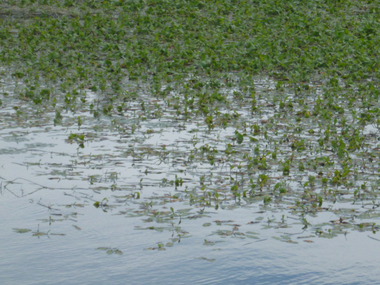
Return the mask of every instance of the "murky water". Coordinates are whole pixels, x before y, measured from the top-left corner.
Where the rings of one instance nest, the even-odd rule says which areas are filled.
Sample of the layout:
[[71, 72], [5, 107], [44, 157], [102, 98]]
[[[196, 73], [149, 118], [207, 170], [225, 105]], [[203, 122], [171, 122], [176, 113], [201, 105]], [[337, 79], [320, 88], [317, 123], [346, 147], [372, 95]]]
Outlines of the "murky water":
[[[380, 255], [376, 252], [380, 241], [374, 221], [378, 221], [377, 196], [367, 200], [355, 200], [339, 186], [331, 188], [344, 191], [337, 198], [325, 199], [320, 206], [305, 204], [307, 216], [294, 208], [295, 200], [299, 199], [311, 176], [319, 174], [310, 170], [285, 177], [278, 162], [269, 160], [270, 172], [263, 166], [250, 175], [244, 160], [253, 157], [254, 147], [269, 157], [278, 146], [274, 143], [286, 135], [288, 121], [271, 121], [276, 115], [276, 110], [269, 101], [271, 97], [262, 97], [258, 103], [269, 107], [256, 115], [250, 113], [250, 108], [242, 105], [235, 108], [240, 120], [273, 124], [274, 131], [269, 139], [261, 135], [255, 140], [239, 136], [234, 125], [210, 130], [204, 123], [204, 118], [182, 119], [162, 100], [147, 97], [129, 103], [126, 114], [118, 116], [93, 116], [89, 106], [96, 103], [96, 95], [88, 91], [87, 101], [79, 112], [63, 111], [63, 124], [53, 125], [57, 113], [40, 111], [31, 103], [13, 98], [13, 94], [3, 95], [0, 116], [0, 204], [1, 218], [0, 247], [1, 251], [0, 278], [3, 284], [252, 284], [378, 284], [380, 280], [377, 271]], [[230, 193], [235, 184], [244, 189], [249, 187], [249, 180], [255, 178], [255, 183], [259, 183], [265, 173], [270, 173], [271, 180], [270, 187], [263, 183], [262, 193], [246, 198], [244, 192], [234, 196]], [[365, 169], [357, 170], [355, 183], [360, 186], [365, 180], [372, 189], [378, 185], [377, 163], [373, 162]], [[379, 130], [375, 124], [362, 127], [371, 144], [366, 147], [377, 151]], [[270, 203], [265, 203], [265, 193], [285, 179], [288, 195], [272, 194]], [[299, 154], [301, 163], [327, 153], [312, 154], [316, 148], [311, 144], [309, 152]], [[262, 92], [270, 92], [275, 82], [260, 79], [256, 83]], [[287, 152], [279, 150], [279, 160], [287, 158]], [[164, 112], [163, 116], [154, 116], [156, 110]], [[242, 155], [229, 155], [235, 150]], [[83, 122], [76, 124], [78, 115]], [[310, 126], [317, 131], [319, 126]], [[23, 115], [29, 112], [35, 115]]]

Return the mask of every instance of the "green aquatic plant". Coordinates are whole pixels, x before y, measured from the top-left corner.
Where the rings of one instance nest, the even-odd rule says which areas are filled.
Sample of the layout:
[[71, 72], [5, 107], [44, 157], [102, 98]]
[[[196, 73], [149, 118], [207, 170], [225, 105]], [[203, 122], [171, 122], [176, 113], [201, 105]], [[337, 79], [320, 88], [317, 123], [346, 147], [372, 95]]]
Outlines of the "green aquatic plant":
[[288, 160], [286, 160], [283, 164], [283, 175], [287, 175], [287, 177], [290, 173], [290, 170], [292, 162], [289, 158]]
[[242, 144], [244, 140], [244, 134], [241, 134], [239, 131], [235, 130], [235, 137], [236, 141], [238, 144]]
[[58, 110], [56, 110], [55, 115], [54, 122], [54, 126], [56, 126], [62, 124], [63, 117], [60, 111]]
[[117, 248], [103, 247], [98, 247], [97, 250], [105, 251], [108, 255], [116, 254], [118, 255], [122, 255], [123, 253], [124, 252]]
[[[239, 1], [177, 1], [152, 0], [140, 1], [100, 1], [16, 0], [2, 6], [0, 38], [1, 42], [0, 60], [6, 71], [1, 73], [1, 123], [12, 131], [3, 140], [20, 143], [24, 137], [15, 131], [15, 126], [30, 127], [63, 132], [67, 142], [87, 150], [63, 156], [51, 153], [67, 163], [29, 162], [24, 164], [29, 170], [38, 165], [38, 177], [74, 183], [65, 195], [72, 194], [78, 185], [87, 184], [89, 194], [75, 197], [105, 211], [141, 219], [150, 225], [141, 229], [174, 235], [166, 242], [155, 242], [151, 249], [169, 249], [187, 233], [173, 224], [216, 215], [226, 210], [253, 206], [257, 202], [266, 212], [284, 211], [289, 217], [286, 222], [270, 218], [266, 228], [297, 227], [321, 237], [332, 237], [350, 230], [377, 230], [376, 226], [361, 221], [349, 228], [343, 223], [328, 223], [329, 227], [314, 225], [310, 216], [323, 219], [322, 211], [332, 211], [337, 204], [355, 208], [352, 215], [357, 216], [369, 207], [378, 208], [377, 196], [379, 107], [379, 36], [378, 7], [374, 1], [310, 1], [301, 5], [296, 1]], [[217, 233], [221, 237], [247, 237], [237, 225]], [[183, 205], [191, 205], [191, 214], [180, 212]], [[48, 146], [30, 145], [33, 153]], [[285, 234], [278, 240], [289, 242], [295, 241]], [[2, 154], [16, 152], [12, 149], [3, 149]], [[11, 192], [12, 182], [3, 187]], [[297, 221], [291, 224], [293, 214]], [[43, 173], [44, 165], [49, 172]]]
[[67, 141], [70, 143], [76, 142], [80, 148], [84, 148], [84, 144], [86, 137], [86, 135], [84, 134], [71, 133], [68, 138]]
[[27, 233], [31, 231], [30, 229], [20, 228], [14, 228], [13, 230], [17, 233]]

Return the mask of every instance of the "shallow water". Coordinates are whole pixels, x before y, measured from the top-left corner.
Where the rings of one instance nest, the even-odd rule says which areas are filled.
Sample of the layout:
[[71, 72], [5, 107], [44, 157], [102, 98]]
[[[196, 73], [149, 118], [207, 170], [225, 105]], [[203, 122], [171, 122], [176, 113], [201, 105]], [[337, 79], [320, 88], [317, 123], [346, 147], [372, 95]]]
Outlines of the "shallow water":
[[[273, 240], [269, 235], [260, 241], [235, 238], [228, 238], [213, 245], [204, 245], [205, 232], [192, 232], [191, 237], [184, 239], [177, 245], [164, 251], [145, 250], [156, 240], [164, 240], [170, 238], [170, 234], [150, 233], [134, 230], [134, 227], [142, 222], [137, 219], [105, 215], [97, 211], [90, 211], [81, 218], [82, 231], [77, 231], [68, 225], [59, 227], [61, 231], [65, 231], [66, 236], [52, 236], [30, 237], [30, 235], [12, 234], [11, 227], [4, 226], [1, 237], [2, 257], [0, 264], [2, 281], [6, 284], [102, 284], [106, 283], [121, 284], [144, 284], [151, 283], [184, 284], [338, 284], [376, 284], [379, 280], [376, 274], [379, 257], [375, 249], [378, 245], [378, 241], [370, 239], [363, 233], [354, 233], [347, 236], [340, 236], [333, 239], [319, 239], [313, 243], [290, 244]], [[33, 217], [43, 216], [43, 211], [32, 211], [27, 203], [19, 200], [1, 204], [2, 216], [13, 216], [2, 222], [6, 225], [20, 224], [21, 219], [25, 225], [33, 224]], [[104, 251], [95, 249], [100, 246], [117, 248], [123, 251], [123, 255], [113, 254], [107, 255]], [[187, 222], [183, 226], [192, 229], [197, 226]], [[215, 237], [205, 235], [207, 239], [216, 240]], [[236, 213], [238, 220], [242, 213]]]
[[[202, 284], [379, 284], [380, 278], [376, 273], [380, 258], [376, 251], [380, 241], [376, 227], [364, 225], [361, 230], [356, 230], [359, 223], [379, 221], [376, 199], [356, 201], [349, 194], [342, 194], [337, 201], [325, 200], [322, 208], [311, 209], [307, 216], [308, 224], [302, 221], [303, 214], [294, 209], [294, 203], [309, 175], [316, 175], [312, 170], [292, 175], [287, 182], [292, 191], [288, 196], [274, 196], [272, 203], [263, 203], [261, 195], [251, 201], [231, 197], [230, 188], [237, 181], [246, 187], [246, 174], [239, 167], [243, 157], [225, 158], [223, 152], [229, 142], [242, 153], [250, 153], [251, 146], [246, 139], [239, 147], [234, 140], [236, 127], [231, 126], [221, 129], [207, 130], [202, 117], [188, 121], [173, 119], [175, 112], [169, 109], [161, 118], [145, 115], [159, 106], [165, 107], [166, 102], [143, 97], [145, 112], [139, 102], [130, 102], [130, 112], [124, 116], [94, 118], [88, 108], [89, 103], [97, 101], [96, 95], [88, 92], [87, 103], [78, 113], [65, 112], [63, 125], [53, 126], [54, 112], [40, 112], [31, 104], [8, 95], [2, 97], [0, 129], [0, 187], [1, 243], [0, 278], [4, 284]], [[260, 136], [255, 145], [268, 150], [275, 148], [272, 143], [286, 133], [287, 122], [282, 120], [271, 140]], [[242, 120], [269, 120], [275, 116], [275, 109], [271, 107], [254, 117], [243, 107], [237, 108]], [[374, 162], [367, 172], [357, 173], [356, 183], [360, 186], [363, 181], [376, 185], [377, 179]], [[271, 179], [284, 179], [281, 169], [272, 162]], [[268, 92], [273, 89], [273, 81], [257, 80], [257, 86], [263, 85], [261, 92]], [[380, 132], [374, 124], [364, 127], [367, 136], [377, 136]], [[210, 197], [202, 186], [220, 193], [220, 198]], [[33, 117], [16, 113], [20, 109], [26, 112], [37, 112]], [[85, 122], [79, 126], [73, 122], [79, 114]], [[85, 134], [84, 139], [70, 138], [71, 134]], [[286, 151], [278, 153], [280, 157], [286, 157]], [[313, 154], [307, 154], [305, 160], [313, 158]], [[268, 98], [263, 97], [261, 102], [264, 106]], [[215, 154], [215, 162], [208, 155]]]

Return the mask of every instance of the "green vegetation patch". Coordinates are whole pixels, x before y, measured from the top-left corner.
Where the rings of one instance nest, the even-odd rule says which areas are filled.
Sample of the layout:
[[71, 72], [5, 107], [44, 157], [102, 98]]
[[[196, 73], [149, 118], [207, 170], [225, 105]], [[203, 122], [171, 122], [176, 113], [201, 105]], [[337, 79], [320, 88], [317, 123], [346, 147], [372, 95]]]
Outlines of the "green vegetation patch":
[[353, 80], [378, 78], [379, 62], [375, 59], [379, 57], [379, 8], [375, 1], [311, 1], [307, 2], [270, 0], [264, 1], [127, 1], [73, 1], [22, 0], [16, 1], [3, 1], [0, 17], [1, 24], [0, 37], [2, 44], [0, 58], [3, 63], [15, 67], [15, 76], [35, 80], [46, 80], [58, 83], [63, 87], [88, 88], [118, 91], [124, 78], [137, 79], [146, 78], [166, 81], [191, 74], [213, 76], [217, 73], [236, 72], [256, 74], [265, 72], [283, 79], [300, 82], [317, 75], [329, 78], [336, 76]]
[[[136, 1], [8, 0], [0, 3], [0, 46], [1, 78], [15, 83], [11, 91], [2, 85], [0, 104], [7, 114], [0, 122], [6, 126], [50, 126], [56, 130], [60, 127], [72, 128], [65, 141], [79, 150], [70, 169], [90, 165], [85, 173], [63, 171], [56, 165], [49, 165], [56, 179], [82, 179], [93, 192], [101, 195], [86, 203], [94, 210], [106, 212], [119, 211], [120, 215], [144, 218], [149, 225], [137, 229], [159, 232], [172, 231], [172, 238], [167, 243], [159, 242], [149, 249], [165, 250], [189, 235], [183, 227], [183, 220], [204, 219], [201, 224], [207, 229], [216, 226], [207, 219], [210, 211], [260, 205], [260, 213], [271, 212], [280, 214], [272, 218], [247, 221], [244, 225], [260, 224], [261, 229], [284, 229], [292, 226], [312, 230], [306, 237], [333, 237], [351, 230], [376, 232], [380, 229], [373, 220], [378, 219], [379, 197], [379, 137], [380, 115], [379, 99], [380, 35], [380, 8], [377, 1], [342, 0], [338, 1], [281, 1], [277, 0], [255, 1], [177, 1], [155, 0]], [[239, 222], [213, 232], [218, 237], [257, 238], [250, 228], [245, 233]], [[83, 155], [81, 151], [101, 141], [115, 146], [109, 154], [106, 147], [94, 155]], [[138, 177], [120, 170], [116, 167], [130, 162], [131, 169], [140, 171]], [[150, 195], [143, 191], [150, 187], [163, 188], [170, 193]], [[313, 222], [314, 218], [327, 213], [334, 215], [331, 221]], [[117, 248], [100, 247], [108, 254], [122, 254]], [[295, 239], [285, 234], [276, 239], [295, 244]], [[111, 166], [112, 170], [105, 176], [92, 169], [105, 169]], [[128, 201], [140, 209], [122, 209]], [[191, 206], [191, 210], [182, 212], [178, 205]], [[14, 232], [27, 233], [29, 229], [15, 228]], [[36, 231], [33, 235], [45, 235], [49, 233]], [[132, 184], [125, 176], [135, 179]], [[14, 149], [3, 150], [11, 154]]]

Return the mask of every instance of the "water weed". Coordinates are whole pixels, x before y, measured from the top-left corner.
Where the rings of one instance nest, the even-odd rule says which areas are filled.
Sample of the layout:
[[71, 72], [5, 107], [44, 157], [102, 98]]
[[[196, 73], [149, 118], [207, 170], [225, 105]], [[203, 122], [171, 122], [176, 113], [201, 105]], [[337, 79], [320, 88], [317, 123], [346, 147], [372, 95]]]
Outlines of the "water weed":
[[[219, 211], [246, 207], [261, 214], [280, 212], [291, 219], [271, 217], [268, 223], [259, 220], [252, 222], [266, 229], [296, 228], [318, 237], [330, 238], [353, 231], [378, 231], [373, 221], [354, 222], [359, 214], [369, 214], [370, 210], [359, 205], [369, 203], [376, 211], [378, 203], [379, 71], [379, 51], [380, 27], [377, 5], [372, 1], [310, 1], [301, 7], [297, 1], [96, 1], [8, 0], [1, 4], [0, 61], [7, 72], [1, 73], [1, 128], [13, 130], [19, 126], [32, 128], [31, 132], [59, 133], [59, 139], [77, 148], [65, 164], [45, 162], [48, 173], [41, 174], [34, 161], [25, 164], [40, 176], [51, 175], [51, 179], [85, 183], [92, 195], [76, 194], [74, 198], [105, 212], [141, 219], [148, 226], [135, 229], [169, 233], [173, 236], [166, 242], [155, 242], [149, 249], [168, 250], [189, 235], [184, 225], [198, 219], [210, 229], [215, 225], [205, 220]], [[231, 223], [228, 228], [215, 231], [215, 235], [224, 238], [252, 238], [248, 229], [246, 234], [238, 222]], [[347, 213], [343, 223], [314, 223], [312, 218], [330, 211], [339, 220], [341, 213], [331, 211], [336, 206]], [[1, 139], [7, 142], [16, 141], [29, 135], [17, 130]], [[26, 194], [14, 189], [10, 180], [2, 188], [21, 197]], [[123, 254], [118, 248], [98, 247], [109, 254]], [[278, 235], [277, 240], [296, 243], [289, 235]], [[55, 150], [51, 155], [60, 160], [66, 157]], [[25, 228], [13, 228], [16, 233], [27, 233]], [[44, 157], [43, 152], [29, 145], [30, 149]], [[37, 231], [32, 234], [38, 237], [50, 233]], [[36, 192], [44, 188], [30, 182]], [[9, 148], [1, 151], [14, 154], [16, 150]]]

